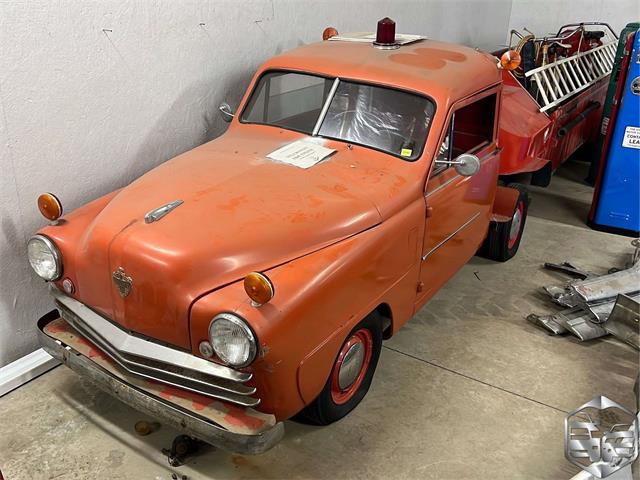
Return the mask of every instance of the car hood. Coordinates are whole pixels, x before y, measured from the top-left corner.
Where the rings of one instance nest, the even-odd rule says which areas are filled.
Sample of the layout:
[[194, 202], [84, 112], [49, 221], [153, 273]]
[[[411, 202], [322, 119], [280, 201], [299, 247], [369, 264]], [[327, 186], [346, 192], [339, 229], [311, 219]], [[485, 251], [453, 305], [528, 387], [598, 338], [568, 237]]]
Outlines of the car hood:
[[[189, 349], [188, 316], [189, 305], [199, 296], [242, 278], [251, 271], [261, 271], [314, 251], [376, 225], [383, 220], [375, 197], [392, 195], [401, 183], [387, 171], [389, 156], [370, 151], [366, 168], [351, 147], [335, 142], [324, 142], [338, 151], [316, 166], [304, 169], [269, 160], [266, 155], [302, 135], [267, 127], [253, 128], [250, 135], [230, 132], [218, 139], [177, 157], [152, 170], [118, 192], [89, 225], [76, 252], [74, 260], [79, 299], [130, 330]], [[177, 200], [184, 202], [155, 222], [145, 223], [147, 212]], [[113, 276], [120, 269], [119, 275], [131, 284], [130, 291], [123, 297]]]

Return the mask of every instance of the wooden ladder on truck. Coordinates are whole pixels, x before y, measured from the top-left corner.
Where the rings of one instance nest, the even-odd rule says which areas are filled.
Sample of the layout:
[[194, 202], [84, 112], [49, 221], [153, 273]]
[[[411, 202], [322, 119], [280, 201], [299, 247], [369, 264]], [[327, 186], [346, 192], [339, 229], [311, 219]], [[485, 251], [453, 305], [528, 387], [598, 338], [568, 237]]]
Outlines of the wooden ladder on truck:
[[602, 78], [610, 74], [613, 68], [616, 50], [616, 42], [611, 42], [584, 52], [580, 52], [574, 55], [531, 70], [525, 73], [525, 77], [533, 77], [538, 89], [539, 97], [540, 111], [544, 112], [558, 105], [568, 98], [590, 86]]

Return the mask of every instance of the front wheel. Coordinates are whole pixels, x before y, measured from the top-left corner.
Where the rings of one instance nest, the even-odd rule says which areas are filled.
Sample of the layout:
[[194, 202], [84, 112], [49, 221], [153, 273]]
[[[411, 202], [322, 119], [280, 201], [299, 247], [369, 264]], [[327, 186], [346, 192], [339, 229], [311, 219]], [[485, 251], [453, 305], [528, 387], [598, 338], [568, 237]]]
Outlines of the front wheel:
[[378, 361], [382, 345], [382, 316], [374, 311], [355, 327], [346, 338], [335, 360], [329, 377], [323, 389], [316, 399], [298, 414], [296, 418], [301, 421], [317, 425], [328, 425], [344, 417], [359, 404], [366, 394], [370, 386]]
[[524, 230], [527, 214], [530, 199], [526, 189], [522, 184], [509, 184], [509, 188], [518, 189], [519, 195], [511, 220], [504, 222], [490, 222], [489, 231], [484, 243], [480, 251], [480, 255], [492, 260], [505, 262], [515, 256], [520, 244]]

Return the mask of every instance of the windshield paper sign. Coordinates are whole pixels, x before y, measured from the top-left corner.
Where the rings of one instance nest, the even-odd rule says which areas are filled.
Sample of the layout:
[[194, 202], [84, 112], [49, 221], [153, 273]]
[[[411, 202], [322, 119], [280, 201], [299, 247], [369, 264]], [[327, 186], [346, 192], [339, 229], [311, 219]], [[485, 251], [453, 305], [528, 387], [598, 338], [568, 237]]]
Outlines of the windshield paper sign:
[[322, 146], [315, 143], [299, 140], [284, 146], [268, 154], [267, 158], [292, 165], [301, 168], [308, 168], [316, 164], [336, 151]]

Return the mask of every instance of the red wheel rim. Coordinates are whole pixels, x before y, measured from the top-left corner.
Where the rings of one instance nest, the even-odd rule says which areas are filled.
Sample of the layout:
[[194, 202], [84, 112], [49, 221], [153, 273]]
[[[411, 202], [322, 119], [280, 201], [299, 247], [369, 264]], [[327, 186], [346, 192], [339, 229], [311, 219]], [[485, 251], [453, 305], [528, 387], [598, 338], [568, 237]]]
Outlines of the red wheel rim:
[[353, 333], [344, 344], [338, 356], [333, 368], [331, 376], [331, 397], [334, 403], [340, 405], [349, 401], [355, 394], [358, 390], [366, 374], [371, 360], [373, 347], [373, 338], [371, 332], [367, 329], [363, 328]]
[[524, 214], [524, 202], [520, 200], [512, 218], [509, 238], [508, 243], [508, 248], [510, 249], [514, 247], [520, 235], [522, 229], [522, 225]]

